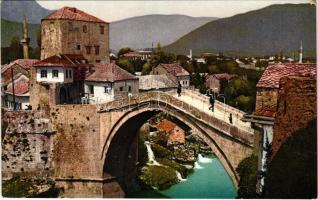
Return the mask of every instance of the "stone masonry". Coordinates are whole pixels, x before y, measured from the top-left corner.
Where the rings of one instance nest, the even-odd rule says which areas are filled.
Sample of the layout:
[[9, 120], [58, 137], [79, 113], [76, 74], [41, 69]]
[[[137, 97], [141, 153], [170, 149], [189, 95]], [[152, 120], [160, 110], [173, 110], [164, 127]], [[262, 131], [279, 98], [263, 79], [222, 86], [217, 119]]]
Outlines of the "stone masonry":
[[272, 156], [273, 158], [281, 146], [286, 140], [289, 137], [296, 131], [307, 126], [308, 122], [317, 117], [317, 110], [316, 77], [285, 77], [280, 80], [280, 88], [278, 94], [278, 109], [277, 114], [274, 125], [274, 135], [273, 139], [272, 148], [273, 154]]

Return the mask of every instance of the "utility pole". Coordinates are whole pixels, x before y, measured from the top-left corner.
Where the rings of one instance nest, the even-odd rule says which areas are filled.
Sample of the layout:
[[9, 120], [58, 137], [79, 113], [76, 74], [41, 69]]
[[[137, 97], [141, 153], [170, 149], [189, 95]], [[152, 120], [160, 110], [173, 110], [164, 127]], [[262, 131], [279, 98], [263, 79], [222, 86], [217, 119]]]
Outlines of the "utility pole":
[[15, 95], [14, 80], [13, 66], [11, 66], [11, 70], [12, 84], [12, 88], [13, 102], [13, 110], [16, 110], [16, 106]]

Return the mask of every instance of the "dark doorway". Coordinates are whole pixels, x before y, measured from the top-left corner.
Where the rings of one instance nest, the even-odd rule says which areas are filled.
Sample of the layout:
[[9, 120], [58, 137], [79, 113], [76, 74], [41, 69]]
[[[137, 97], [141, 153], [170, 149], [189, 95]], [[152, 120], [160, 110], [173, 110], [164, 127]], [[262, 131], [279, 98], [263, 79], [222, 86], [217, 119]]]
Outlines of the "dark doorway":
[[63, 87], [61, 88], [60, 89], [59, 97], [61, 98], [59, 98], [60, 102], [58, 103], [63, 104], [67, 103], [67, 93], [65, 88]]

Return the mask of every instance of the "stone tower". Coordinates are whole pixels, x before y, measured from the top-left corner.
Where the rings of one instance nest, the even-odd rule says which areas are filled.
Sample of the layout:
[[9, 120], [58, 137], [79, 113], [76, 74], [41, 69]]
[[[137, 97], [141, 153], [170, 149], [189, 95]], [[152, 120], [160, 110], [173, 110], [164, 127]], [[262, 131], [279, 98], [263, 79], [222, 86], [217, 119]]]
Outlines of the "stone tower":
[[73, 7], [63, 7], [44, 18], [41, 22], [41, 60], [57, 54], [81, 54], [87, 59], [89, 63], [104, 63], [109, 62], [109, 23], [95, 17]]
[[29, 59], [29, 46], [30, 38], [28, 36], [28, 32], [27, 25], [26, 16], [24, 16], [23, 19], [23, 38], [21, 39], [21, 43], [23, 47], [23, 55], [24, 59]]

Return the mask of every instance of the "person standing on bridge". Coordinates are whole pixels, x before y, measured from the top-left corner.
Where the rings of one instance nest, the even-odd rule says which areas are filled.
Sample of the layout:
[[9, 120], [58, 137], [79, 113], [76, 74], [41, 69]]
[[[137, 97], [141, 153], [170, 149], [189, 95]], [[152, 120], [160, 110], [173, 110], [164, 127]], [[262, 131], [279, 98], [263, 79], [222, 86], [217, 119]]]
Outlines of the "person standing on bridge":
[[214, 112], [214, 106], [215, 100], [213, 95], [211, 93], [209, 101], [211, 106], [210, 105], [209, 110], [213, 110], [211, 111]]
[[181, 95], [181, 86], [180, 82], [178, 82], [178, 87], [177, 89], [178, 97], [182, 96]]
[[229, 117], [229, 121], [232, 125], [232, 113], [230, 113]]

